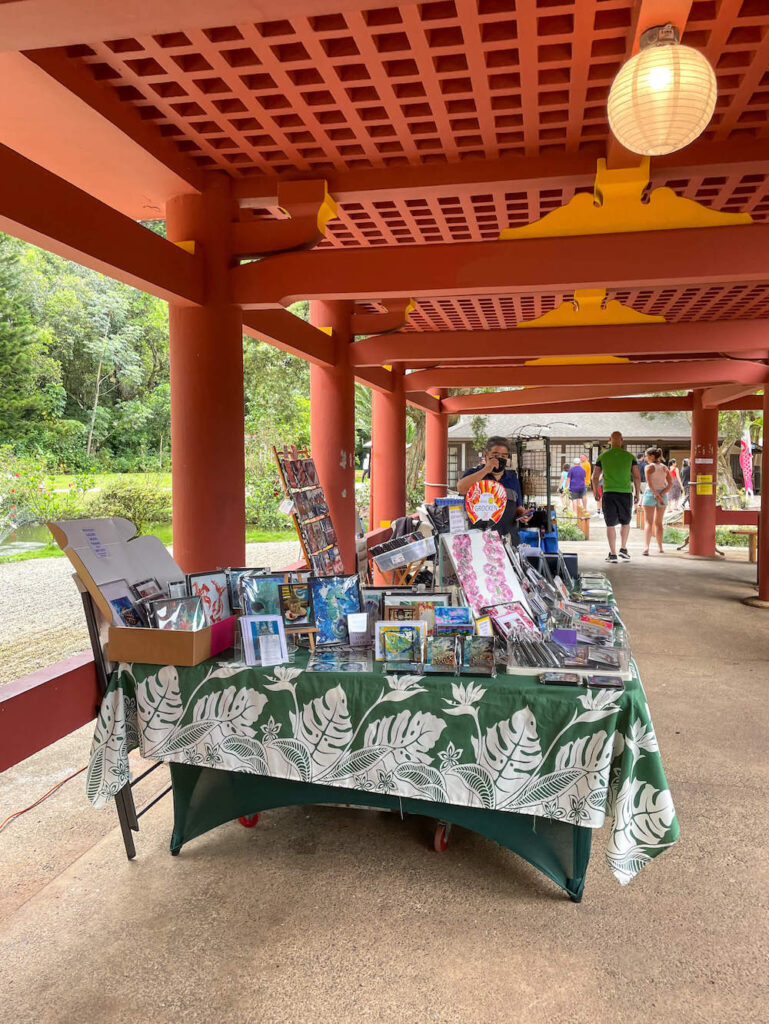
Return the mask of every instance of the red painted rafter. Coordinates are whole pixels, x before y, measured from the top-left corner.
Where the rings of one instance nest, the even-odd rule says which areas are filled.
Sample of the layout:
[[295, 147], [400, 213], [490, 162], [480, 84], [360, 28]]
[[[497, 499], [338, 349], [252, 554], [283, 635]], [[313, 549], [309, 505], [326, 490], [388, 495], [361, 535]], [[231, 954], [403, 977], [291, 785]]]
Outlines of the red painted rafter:
[[353, 364], [359, 366], [401, 363], [410, 367], [454, 361], [476, 362], [506, 359], [534, 359], [542, 356], [561, 357], [575, 356], [690, 355], [706, 352], [723, 353], [769, 353], [769, 319], [699, 324], [661, 324], [657, 325], [559, 328], [541, 328], [524, 330], [476, 331], [397, 332], [382, 338], [373, 337], [353, 343], [351, 351]]
[[192, 255], [8, 148], [0, 145], [0, 177], [4, 185], [0, 198], [0, 229], [88, 267], [170, 301], [186, 304], [197, 304], [204, 300], [201, 257]]
[[745, 360], [723, 359], [655, 362], [558, 366], [525, 366], [509, 368], [493, 367], [461, 367], [454, 369], [424, 369], [405, 376], [405, 391], [431, 389], [437, 387], [480, 387], [512, 385], [526, 387], [570, 385], [575, 386], [643, 384], [650, 390], [665, 390], [674, 387], [721, 383], [762, 385], [769, 380], [769, 367], [765, 364]]
[[287, 304], [302, 298], [329, 300], [339, 298], [363, 300], [404, 296], [474, 295], [596, 288], [678, 287], [696, 283], [769, 282], [769, 226], [755, 225], [617, 235], [535, 239], [517, 242], [458, 243], [433, 246], [428, 261], [421, 246], [376, 248], [363, 261], [356, 252], [342, 250], [284, 254], [231, 270], [234, 300], [253, 309]]

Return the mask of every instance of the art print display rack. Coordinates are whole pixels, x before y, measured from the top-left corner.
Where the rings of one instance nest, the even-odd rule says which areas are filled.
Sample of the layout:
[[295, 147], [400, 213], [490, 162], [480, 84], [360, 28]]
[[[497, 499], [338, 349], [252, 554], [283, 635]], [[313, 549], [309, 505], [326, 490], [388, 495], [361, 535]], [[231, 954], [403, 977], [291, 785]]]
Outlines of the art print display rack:
[[344, 574], [344, 569], [339, 550], [337, 538], [323, 490], [320, 483], [314, 461], [307, 449], [294, 446], [284, 446], [280, 452], [274, 445], [272, 448], [284, 493], [293, 506], [291, 514], [306, 563], [314, 575], [329, 576]]

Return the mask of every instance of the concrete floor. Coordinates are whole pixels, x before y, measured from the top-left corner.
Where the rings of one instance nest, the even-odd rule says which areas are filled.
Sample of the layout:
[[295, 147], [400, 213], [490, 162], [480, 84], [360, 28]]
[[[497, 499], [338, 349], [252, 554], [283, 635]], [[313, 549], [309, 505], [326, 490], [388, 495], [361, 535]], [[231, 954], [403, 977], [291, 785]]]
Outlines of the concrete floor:
[[[668, 554], [608, 567], [633, 638], [682, 831], [681, 841], [622, 890], [603, 863], [604, 833], [595, 834], [584, 902], [575, 906], [532, 868], [492, 842], [456, 828], [445, 855], [429, 851], [430, 826], [422, 819], [326, 807], [283, 809], [267, 813], [253, 831], [232, 823], [193, 842], [172, 860], [167, 851], [172, 809], [167, 798], [143, 817], [136, 862], [126, 862], [111, 808], [96, 813], [86, 805], [80, 778], [0, 835], [0, 892], [13, 887], [0, 928], [0, 988], [4, 1021], [55, 1022], [290, 1024], [352, 1022], [517, 1022], [559, 1024], [590, 1022], [749, 1022], [766, 1020], [767, 852], [766, 688], [769, 614], [738, 603], [751, 589], [756, 569], [740, 560], [712, 564]], [[17, 807], [22, 792], [36, 795], [65, 773], [87, 755], [87, 729], [3, 775], [0, 818]], [[583, 564], [604, 568], [602, 543], [579, 546]], [[159, 771], [142, 785], [160, 787]]]

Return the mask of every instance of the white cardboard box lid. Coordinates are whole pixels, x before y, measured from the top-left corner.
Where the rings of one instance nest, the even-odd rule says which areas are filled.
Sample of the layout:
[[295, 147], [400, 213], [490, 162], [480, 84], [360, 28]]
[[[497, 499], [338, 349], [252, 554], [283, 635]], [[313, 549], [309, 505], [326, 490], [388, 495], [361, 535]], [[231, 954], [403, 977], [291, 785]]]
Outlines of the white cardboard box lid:
[[88, 578], [97, 588], [112, 581], [124, 579], [130, 584], [152, 577], [162, 584], [183, 578], [183, 573], [158, 537], [151, 535], [137, 537], [135, 524], [120, 516], [107, 518], [66, 520], [47, 523], [60, 547], [65, 551], [107, 618], [112, 619], [111, 610], [101, 594], [94, 593]]

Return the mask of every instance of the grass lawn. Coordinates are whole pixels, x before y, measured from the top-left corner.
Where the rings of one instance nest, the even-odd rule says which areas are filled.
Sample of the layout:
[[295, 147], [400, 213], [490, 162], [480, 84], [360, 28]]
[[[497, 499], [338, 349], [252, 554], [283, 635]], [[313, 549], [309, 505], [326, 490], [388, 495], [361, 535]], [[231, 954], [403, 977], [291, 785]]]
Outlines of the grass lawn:
[[[139, 483], [149, 480], [163, 490], [171, 490], [171, 472], [165, 473], [107, 473], [95, 474], [94, 481], [94, 489], [101, 489], [108, 485], [118, 481], [128, 484], [133, 483]], [[70, 484], [75, 482], [75, 476], [71, 474], [55, 474], [48, 477], [48, 488], [55, 490], [67, 490]]]

